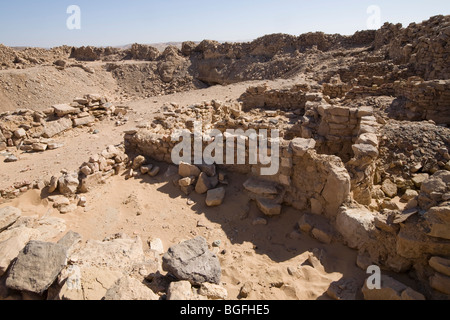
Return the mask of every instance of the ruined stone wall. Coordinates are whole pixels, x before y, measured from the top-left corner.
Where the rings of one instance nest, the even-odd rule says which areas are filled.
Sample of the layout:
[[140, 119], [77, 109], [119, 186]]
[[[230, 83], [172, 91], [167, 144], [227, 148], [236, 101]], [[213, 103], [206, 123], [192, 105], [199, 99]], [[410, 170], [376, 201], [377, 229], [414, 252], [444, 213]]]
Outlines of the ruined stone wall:
[[450, 31], [448, 24], [450, 20], [450, 16], [441, 16], [433, 17], [419, 24], [413, 23], [403, 29], [401, 25], [395, 25], [386, 23], [376, 34], [375, 44], [375, 49], [381, 49], [384, 45], [389, 56], [397, 64], [406, 64], [413, 68], [415, 75], [423, 77], [425, 80], [440, 79], [448, 79], [450, 75], [450, 67], [448, 62], [450, 51], [450, 46], [449, 42], [450, 36]]
[[449, 107], [450, 103], [450, 80], [439, 80], [425, 81], [416, 78], [412, 78], [405, 82], [400, 82], [395, 84], [395, 90], [398, 97], [407, 99], [405, 107], [408, 110], [406, 115], [409, 120], [432, 120], [440, 124], [450, 124], [450, 111]]
[[316, 100], [316, 96], [312, 94], [308, 95], [310, 89], [308, 85], [300, 86], [302, 85], [295, 86], [290, 89], [280, 90], [273, 90], [263, 85], [264, 86], [250, 87], [240, 98], [243, 104], [243, 111], [249, 111], [254, 108], [274, 109], [281, 110], [298, 110], [304, 109], [306, 101]]

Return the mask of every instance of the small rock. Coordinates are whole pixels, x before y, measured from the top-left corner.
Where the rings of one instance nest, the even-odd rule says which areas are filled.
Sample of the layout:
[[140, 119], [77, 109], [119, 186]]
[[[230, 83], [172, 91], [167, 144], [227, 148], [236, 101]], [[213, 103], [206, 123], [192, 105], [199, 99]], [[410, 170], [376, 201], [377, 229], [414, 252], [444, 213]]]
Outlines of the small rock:
[[255, 218], [257, 219], [253, 220], [252, 225], [253, 223], [253, 226], [263, 225], [267, 225], [268, 223], [268, 221], [266, 219], [262, 218]]
[[22, 128], [20, 128], [15, 131], [14, 132], [14, 136], [19, 139], [24, 138], [26, 135], [26, 131]]
[[256, 199], [256, 202], [258, 207], [265, 215], [270, 216], [276, 216], [281, 214], [282, 206], [272, 200], [263, 198], [261, 199]]
[[193, 283], [202, 283], [206, 282], [220, 284], [221, 270], [219, 259], [209, 251], [207, 243], [205, 239], [201, 237], [196, 237], [198, 238], [183, 242], [170, 248], [167, 253], [163, 256], [163, 269], [171, 274], [180, 280], [187, 280]]
[[161, 239], [157, 238], [153, 239], [149, 239], [148, 241], [148, 244], [150, 249], [157, 252], [158, 254], [162, 254], [164, 253], [164, 249], [163, 244]]
[[35, 143], [32, 145], [33, 151], [40, 152], [46, 151], [48, 147], [47, 144], [39, 143]]
[[104, 300], [108, 301], [150, 301], [159, 300], [159, 296], [157, 295], [149, 288], [141, 282], [136, 279], [132, 278], [128, 276], [124, 276], [124, 277], [120, 279], [110, 288], [108, 290], [105, 295]]
[[182, 187], [187, 187], [191, 185], [195, 182], [195, 177], [185, 177], [187, 178], [183, 178], [178, 181], [179, 186]]
[[225, 192], [226, 194], [225, 188], [221, 188], [223, 187], [211, 190], [210, 189], [207, 193], [206, 202], [207, 206], [211, 207], [215, 206], [219, 206], [222, 204], [225, 197]]
[[181, 162], [179, 166], [179, 175], [184, 178], [193, 176], [198, 178], [201, 172], [201, 171], [197, 166], [182, 162]]
[[220, 247], [221, 245], [221, 240], [217, 240], [213, 242], [213, 247]]
[[228, 294], [227, 290], [223, 287], [219, 285], [208, 283], [203, 283], [200, 288], [199, 293], [199, 294], [208, 298], [208, 299], [215, 300], [223, 300], [227, 299], [228, 295]]
[[382, 190], [388, 197], [393, 198], [397, 195], [398, 190], [397, 185], [390, 180], [391, 179], [387, 179], [383, 182], [382, 186]]
[[133, 161], [132, 169], [136, 170], [140, 168], [141, 166], [145, 164], [146, 160], [144, 156], [140, 155], [141, 156], [137, 156]]
[[17, 162], [18, 160], [18, 158], [16, 156], [12, 155], [8, 156], [4, 161], [6, 163]]
[[251, 282], [247, 282], [241, 287], [239, 295], [240, 298], [247, 298], [252, 291], [253, 291], [253, 286]]
[[145, 165], [141, 166], [140, 171], [143, 175], [147, 174], [153, 169], [153, 165], [151, 164], [149, 165]]
[[218, 181], [217, 177], [214, 177], [210, 178], [207, 174], [202, 172], [198, 177], [198, 180], [195, 187], [195, 191], [199, 194], [203, 194], [214, 188], [218, 185]]
[[167, 290], [167, 300], [172, 301], [182, 301], [195, 300], [195, 295], [192, 289], [191, 283], [188, 281], [180, 281], [178, 282], [172, 282]]
[[148, 173], [149, 176], [154, 177], [158, 175], [160, 171], [160, 168], [156, 166], [157, 167], [155, 167], [150, 171]]
[[87, 201], [86, 197], [82, 196], [80, 198], [79, 196], [78, 205], [78, 206], [82, 207], [86, 207]]
[[58, 177], [52, 176], [50, 180], [50, 183], [48, 188], [48, 192], [51, 193], [52, 193], [57, 189], [58, 185], [58, 179], [59, 181]]

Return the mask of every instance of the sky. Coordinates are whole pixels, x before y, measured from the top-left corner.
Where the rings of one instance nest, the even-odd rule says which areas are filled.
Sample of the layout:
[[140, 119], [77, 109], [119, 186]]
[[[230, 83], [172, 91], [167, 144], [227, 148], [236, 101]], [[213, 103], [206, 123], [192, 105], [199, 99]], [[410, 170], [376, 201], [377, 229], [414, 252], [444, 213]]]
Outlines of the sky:
[[[369, 29], [368, 21], [378, 21], [372, 19], [374, 11], [368, 13], [367, 9], [373, 4], [379, 7], [380, 22], [402, 23], [405, 27], [412, 22], [420, 22], [438, 14], [450, 15], [450, 1], [446, 0], [301, 0], [224, 0], [220, 1], [190, 0], [130, 0], [126, 1], [112, 0], [1, 0], [0, 5], [0, 42], [8, 46], [20, 46], [53, 47], [62, 45], [81, 46], [85, 45], [106, 46], [119, 46], [134, 43], [151, 43], [211, 40], [226, 41], [248, 41], [267, 34], [280, 33], [299, 35], [303, 33], [319, 31], [349, 35], [359, 30]], [[74, 4], [80, 8], [80, 19], [74, 19], [73, 12], [67, 13], [67, 8]], [[67, 19], [71, 22], [80, 22], [79, 29], [68, 29]]]

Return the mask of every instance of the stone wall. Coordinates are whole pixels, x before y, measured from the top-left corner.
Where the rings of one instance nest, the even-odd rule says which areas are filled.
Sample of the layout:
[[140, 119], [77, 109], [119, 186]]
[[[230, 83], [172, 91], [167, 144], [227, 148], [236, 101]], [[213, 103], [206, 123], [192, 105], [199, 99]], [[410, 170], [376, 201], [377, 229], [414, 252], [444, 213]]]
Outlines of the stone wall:
[[419, 78], [411, 78], [404, 82], [399, 82], [395, 84], [396, 96], [406, 99], [405, 107], [407, 110], [406, 117], [410, 120], [432, 120], [439, 124], [450, 124], [450, 111], [449, 107], [450, 103], [450, 80], [440, 80], [424, 81]]

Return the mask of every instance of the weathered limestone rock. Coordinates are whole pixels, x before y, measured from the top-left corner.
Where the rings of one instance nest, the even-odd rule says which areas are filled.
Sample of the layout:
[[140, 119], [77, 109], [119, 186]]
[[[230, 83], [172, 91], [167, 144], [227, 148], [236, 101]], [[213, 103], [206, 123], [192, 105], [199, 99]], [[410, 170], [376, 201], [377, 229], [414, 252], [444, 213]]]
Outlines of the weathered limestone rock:
[[402, 226], [397, 238], [397, 253], [401, 256], [408, 259], [415, 259], [422, 258], [426, 253], [434, 256], [450, 256], [450, 241], [448, 240], [436, 238], [428, 236], [417, 228], [416, 224], [408, 222]]
[[450, 206], [443, 206], [439, 207], [433, 207], [425, 214], [425, 218], [430, 228], [429, 236], [450, 240]]
[[383, 182], [382, 186], [382, 190], [385, 194], [387, 196], [391, 198], [394, 198], [397, 194], [398, 190], [397, 185], [390, 180], [391, 179], [387, 179]]
[[27, 291], [34, 293], [41, 294], [48, 289], [66, 264], [66, 253], [63, 247], [57, 244], [34, 241], [30, 241], [19, 255], [16, 261], [13, 265], [6, 280], [6, 286], [14, 290]]
[[70, 256], [73, 252], [79, 245], [80, 244], [82, 239], [81, 235], [75, 232], [71, 231], [70, 231], [56, 243], [63, 247], [66, 253], [67, 257], [71, 257]]
[[332, 217], [336, 216], [341, 205], [349, 199], [351, 185], [350, 181], [350, 177], [345, 167], [340, 167], [335, 164], [330, 165], [330, 170], [328, 174], [327, 181], [323, 190], [322, 195], [326, 202], [325, 212], [328, 217]]
[[356, 300], [356, 295], [358, 288], [357, 283], [355, 279], [348, 279], [342, 278], [342, 279], [331, 284], [327, 291], [327, 295], [331, 298], [337, 300], [343, 301], [347, 300], [351, 301]]
[[215, 300], [223, 300], [227, 299], [228, 295], [228, 294], [227, 290], [223, 287], [215, 284], [207, 283], [203, 283], [200, 288], [199, 293], [199, 294], [208, 298], [208, 299]]
[[76, 193], [78, 189], [79, 183], [78, 176], [75, 172], [71, 174], [66, 174], [59, 178], [58, 183], [59, 192], [64, 195], [72, 195]]
[[71, 120], [67, 118], [62, 118], [58, 120], [57, 121], [47, 122], [44, 127], [44, 132], [43, 136], [46, 138], [51, 138], [62, 132], [72, 128], [72, 120]]
[[421, 187], [423, 182], [429, 179], [429, 174], [425, 173], [421, 174], [419, 174], [415, 175], [412, 179], [412, 181], [417, 188], [419, 188]]
[[193, 176], [198, 178], [201, 172], [201, 171], [197, 166], [182, 162], [181, 162], [179, 166], [179, 175], [184, 178]]
[[103, 179], [103, 176], [101, 172], [98, 172], [85, 177], [81, 180], [79, 191], [82, 193], [87, 193], [91, 190], [97, 185], [101, 183]]
[[57, 105], [53, 105], [52, 107], [54, 110], [55, 114], [59, 117], [63, 117], [70, 114], [76, 114], [80, 113], [80, 109], [71, 107], [69, 104], [59, 104]]
[[32, 239], [36, 239], [40, 234], [40, 232], [34, 229], [28, 228], [23, 226], [18, 228], [11, 230], [7, 239], [0, 242], [0, 276], [2, 276], [7, 270], [11, 263], [19, 254], [23, 249], [28, 242]]
[[220, 206], [222, 204], [225, 197], [225, 192], [226, 194], [225, 188], [221, 187], [222, 188], [213, 189], [208, 191], [207, 193], [206, 202], [207, 206], [212, 207], [216, 206]]
[[439, 273], [435, 273], [435, 275], [430, 278], [430, 286], [435, 289], [447, 295], [450, 295], [450, 277]]
[[9, 206], [4, 208], [0, 208], [0, 232], [4, 231], [6, 229], [17, 221], [21, 215], [22, 213], [20, 209], [13, 207]]
[[73, 126], [76, 127], [90, 124], [95, 122], [95, 118], [92, 116], [86, 116], [88, 117], [78, 118], [73, 119]]
[[50, 180], [49, 186], [48, 187], [48, 191], [49, 193], [53, 193], [58, 187], [58, 177], [52, 176]]
[[169, 287], [167, 293], [167, 300], [172, 301], [181, 301], [198, 300], [197, 295], [193, 290], [193, 289], [190, 282], [188, 281], [180, 281], [178, 282], [172, 282]]
[[48, 145], [43, 143], [33, 143], [32, 146], [33, 151], [40, 152], [46, 151], [48, 147]]
[[336, 228], [341, 234], [346, 242], [348, 246], [355, 249], [360, 248], [365, 244], [371, 241], [370, 236], [371, 232], [375, 231], [374, 220], [374, 215], [368, 210], [363, 207], [357, 208], [350, 208], [342, 207], [337, 217], [336, 222]]
[[281, 214], [282, 209], [282, 205], [278, 203], [273, 200], [264, 198], [257, 198], [256, 201], [258, 208], [267, 216], [277, 216]]
[[135, 170], [139, 169], [140, 167], [146, 163], [146, 160], [144, 156], [140, 155], [133, 160], [133, 162], [132, 169]]
[[198, 238], [183, 242], [170, 248], [167, 253], [163, 256], [163, 269], [167, 271], [180, 280], [187, 280], [194, 284], [207, 282], [212, 283], [219, 284], [221, 276], [221, 268], [218, 258], [208, 250], [208, 246], [206, 240], [202, 237], [196, 237]]
[[108, 290], [105, 295], [104, 300], [123, 301], [129, 300], [138, 301], [146, 301], [159, 300], [159, 296], [155, 294], [152, 290], [136, 279], [132, 278], [128, 276], [124, 276], [124, 277], [120, 279], [110, 288]]
[[210, 179], [206, 173], [202, 172], [201, 172], [198, 178], [198, 180], [195, 187], [195, 191], [199, 194], [203, 194], [216, 187], [219, 183], [217, 177], [211, 177]]
[[14, 132], [14, 136], [19, 139], [26, 137], [26, 131], [22, 128], [20, 128], [15, 131]]
[[356, 157], [360, 157], [360, 158], [364, 157], [368, 157], [374, 159], [378, 157], [379, 153], [378, 148], [370, 144], [356, 144], [352, 146], [353, 151]]
[[429, 264], [432, 268], [438, 272], [450, 277], [450, 260], [448, 259], [443, 258], [439, 257], [433, 257], [429, 260]]
[[309, 150], [314, 149], [316, 145], [316, 141], [314, 139], [310, 139], [296, 138], [297, 139], [293, 139], [290, 145], [291, 148], [296, 156], [302, 156]]
[[124, 271], [131, 268], [135, 264], [144, 261], [144, 255], [141, 238], [137, 237], [133, 239], [124, 237], [114, 239], [105, 241], [98, 241], [90, 240], [79, 250], [73, 254], [72, 259], [82, 266], [92, 266], [107, 267]]
[[381, 278], [381, 289], [376, 289], [370, 290], [367, 286], [367, 281], [364, 285], [362, 291], [364, 295], [365, 300], [425, 300], [425, 297], [421, 294], [408, 287], [402, 283], [388, 276], [382, 275]]

